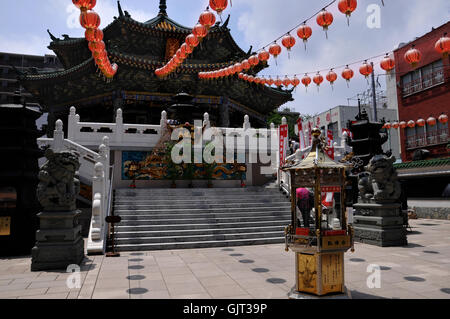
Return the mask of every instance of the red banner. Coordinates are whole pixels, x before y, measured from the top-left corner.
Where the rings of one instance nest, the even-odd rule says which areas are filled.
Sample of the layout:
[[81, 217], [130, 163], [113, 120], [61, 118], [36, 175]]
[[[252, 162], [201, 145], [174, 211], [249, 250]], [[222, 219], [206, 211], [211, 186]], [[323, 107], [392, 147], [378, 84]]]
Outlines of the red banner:
[[299, 142], [300, 146], [300, 150], [302, 150], [306, 148], [306, 143], [304, 134], [302, 124], [302, 120], [300, 117], [297, 121], [298, 128]]
[[327, 152], [326, 152], [329, 157], [333, 160], [334, 160], [334, 153], [333, 136], [332, 131], [328, 130], [327, 133], [327, 140], [328, 148]]
[[279, 152], [280, 156], [279, 161], [280, 165], [279, 163], [280, 168], [284, 164], [286, 155], [286, 141], [288, 137], [288, 125], [286, 124], [282, 125], [280, 125], [279, 130]]

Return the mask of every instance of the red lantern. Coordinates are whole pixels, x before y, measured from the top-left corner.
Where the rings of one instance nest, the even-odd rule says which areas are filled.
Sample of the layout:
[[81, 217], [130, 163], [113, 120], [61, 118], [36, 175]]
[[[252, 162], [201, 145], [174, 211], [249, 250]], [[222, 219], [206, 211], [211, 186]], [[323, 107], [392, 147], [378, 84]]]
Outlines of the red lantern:
[[260, 83], [261, 85], [265, 85], [267, 83], [267, 79], [264, 78], [264, 75], [261, 79]]
[[391, 124], [392, 123], [388, 122], [386, 124], [385, 122], [384, 128], [389, 129], [391, 128]]
[[99, 26], [101, 22], [100, 17], [96, 12], [92, 11], [82, 11], [80, 15], [80, 23], [83, 28], [88, 29], [97, 29]]
[[85, 33], [85, 37], [87, 41], [92, 42], [97, 42], [102, 41], [104, 36], [102, 30], [98, 29], [86, 29]]
[[269, 76], [269, 80], [268, 78], [266, 82], [269, 86], [272, 86], [274, 84], [274, 80]]
[[[269, 47], [269, 53], [275, 58], [275, 62], [278, 56], [281, 52], [282, 50], [280, 46], [275, 42]], [[277, 65], [277, 62], [276, 63]]]
[[344, 69], [342, 73], [342, 77], [347, 81], [347, 86], [349, 86], [349, 83], [351, 79], [354, 75], [353, 69], [352, 71], [348, 66], [348, 64], [345, 69]]
[[296, 87], [300, 84], [300, 81], [297, 76], [293, 76], [295, 77], [291, 80], [293, 86]]
[[418, 125], [416, 126], [423, 127], [426, 125], [426, 121], [423, 119], [418, 119], [420, 120], [417, 120], [416, 124]]
[[450, 37], [447, 37], [447, 33], [444, 33], [443, 37], [442, 37], [436, 42], [435, 47], [436, 51], [443, 55], [444, 58], [448, 57], [448, 56], [450, 52]]
[[277, 78], [274, 82], [274, 83], [277, 87], [281, 87], [283, 83], [283, 81], [277, 77]]
[[328, 40], [328, 38], [327, 34], [328, 28], [332, 23], [334, 19], [332, 14], [324, 9], [318, 14], [316, 20], [319, 26], [323, 27], [323, 29], [326, 33], [326, 36]]
[[114, 63], [115, 64], [112, 64], [109, 71], [107, 75], [104, 75], [108, 78], [112, 78], [116, 74], [118, 69], [118, 65]]
[[98, 41], [100, 42], [89, 42], [89, 49], [93, 52], [97, 52], [104, 51], [105, 49], [105, 43], [102, 41]]
[[186, 53], [186, 55], [187, 55], [193, 52], [193, 50], [190, 46], [185, 43], [183, 43], [180, 48], [180, 49]]
[[399, 123], [397, 122], [393, 122], [392, 125], [393, 130], [394, 129], [398, 129], [399, 127]]
[[269, 60], [270, 56], [269, 52], [268, 52], [264, 49], [262, 49], [262, 50], [258, 52], [258, 59], [263, 62]]
[[437, 122], [436, 120], [437, 119], [433, 117], [429, 117], [427, 120], [427, 124], [430, 126], [435, 126]]
[[176, 55], [180, 61], [184, 61], [182, 60], [186, 59], [186, 54], [180, 49], [178, 49], [176, 53]]
[[349, 26], [349, 19], [353, 11], [354, 12], [356, 10], [357, 6], [357, 0], [340, 0], [338, 5], [338, 9], [344, 14], [346, 14], [348, 23]]
[[247, 81], [251, 83], [255, 81], [255, 77], [250, 75], [249, 74]]
[[407, 126], [410, 128], [414, 128], [416, 124], [415, 121], [411, 120], [409, 122], [408, 120]]
[[335, 81], [336, 81], [338, 76], [337, 75], [333, 70], [334, 69], [331, 69], [326, 76], [327, 81], [329, 81], [333, 89], [333, 85]]
[[282, 45], [287, 48], [288, 52], [288, 56], [290, 59], [290, 57], [289, 53], [296, 43], [296, 42], [295, 38], [288, 33], [288, 34], [283, 37], [282, 40]]
[[403, 129], [407, 127], [407, 123], [405, 121], [401, 121], [399, 124], [399, 126], [402, 130]]
[[193, 34], [189, 34], [186, 38], [186, 44], [192, 48], [196, 48], [194, 47], [198, 46], [199, 42], [198, 38]]
[[243, 70], [247, 70], [251, 68], [251, 66], [248, 60], [243, 60], [241, 64], [242, 64]]
[[92, 10], [95, 6], [96, 4], [96, 0], [72, 0], [73, 4], [82, 11]]
[[249, 75], [245, 74], [243, 76], [243, 80], [248, 81]]
[[373, 67], [371, 65], [367, 63], [367, 59], [360, 68], [359, 70], [361, 74], [365, 76], [367, 78], [373, 71]]
[[257, 55], [252, 55], [248, 60], [248, 61], [252, 67], [253, 67], [259, 64], [259, 60]]
[[438, 119], [441, 124], [445, 124], [448, 123], [448, 116], [444, 114], [440, 115]]
[[311, 37], [312, 33], [312, 29], [307, 24], [306, 26], [306, 21], [302, 26], [301, 25], [297, 31], [297, 33], [298, 37], [302, 39], [304, 43], [305, 49], [306, 51], [306, 44], [309, 38]]
[[255, 77], [254, 82], [254, 83], [259, 84], [260, 84], [262, 79], [258, 77]]
[[208, 28], [208, 29], [214, 25], [216, 21], [216, 18], [214, 14], [210, 10], [209, 12], [209, 8], [201, 14], [199, 18], [199, 23], [204, 26]]
[[404, 58], [407, 63], [411, 64], [411, 65], [414, 69], [420, 61], [421, 59], [421, 53], [419, 50], [415, 49], [415, 45], [412, 45], [412, 48], [407, 51], [404, 56]]
[[242, 64], [240, 63], [236, 63], [233, 67], [235, 72], [233, 73], [240, 73], [243, 69]]
[[239, 79], [243, 79], [244, 75], [243, 73], [239, 73], [238, 76]]
[[315, 83], [317, 86], [318, 92], [319, 90], [319, 88], [324, 79], [322, 75], [321, 76], [319, 72], [313, 77], [314, 84]]
[[392, 59], [387, 53], [386, 55], [380, 63], [380, 67], [384, 70], [388, 72], [388, 73], [395, 68], [395, 63], [394, 59]]
[[309, 77], [306, 73], [304, 77], [303, 77], [301, 81], [302, 83], [306, 88], [306, 91], [311, 82], [312, 81], [310, 77]]
[[220, 16], [222, 12], [226, 9], [228, 4], [228, 0], [210, 0], [210, 6], [212, 10], [216, 11], [219, 15]]
[[195, 25], [192, 31], [192, 34], [196, 36], [196, 37], [200, 39], [205, 38], [208, 32], [207, 27], [199, 23]]
[[287, 87], [292, 84], [291, 80], [286, 76], [285, 77], [282, 83], [283, 83], [284, 86]]

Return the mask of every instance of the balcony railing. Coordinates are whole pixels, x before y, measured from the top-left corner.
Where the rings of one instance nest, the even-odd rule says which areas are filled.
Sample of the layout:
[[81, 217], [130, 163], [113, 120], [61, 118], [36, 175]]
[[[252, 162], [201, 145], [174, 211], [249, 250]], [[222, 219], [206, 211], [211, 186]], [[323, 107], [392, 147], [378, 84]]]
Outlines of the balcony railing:
[[402, 93], [403, 91], [403, 96], [407, 96], [416, 93], [445, 82], [444, 71], [440, 70], [435, 72], [425, 75], [418, 79], [412, 81], [408, 83], [403, 84]]
[[448, 127], [443, 129], [435, 130], [430, 131], [425, 134], [419, 134], [410, 136], [406, 138], [406, 148], [409, 149], [435, 145], [446, 143], [449, 141], [449, 131]]

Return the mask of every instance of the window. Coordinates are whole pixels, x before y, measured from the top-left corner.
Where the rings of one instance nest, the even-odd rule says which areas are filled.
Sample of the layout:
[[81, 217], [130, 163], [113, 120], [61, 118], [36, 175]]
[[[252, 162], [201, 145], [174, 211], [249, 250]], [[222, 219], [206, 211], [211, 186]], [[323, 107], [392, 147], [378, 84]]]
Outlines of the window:
[[401, 80], [403, 96], [406, 96], [426, 89], [444, 82], [444, 71], [442, 58], [417, 70], [415, 70], [401, 77]]
[[0, 187], [0, 210], [4, 210], [16, 208], [17, 195], [16, 190], [14, 187]]

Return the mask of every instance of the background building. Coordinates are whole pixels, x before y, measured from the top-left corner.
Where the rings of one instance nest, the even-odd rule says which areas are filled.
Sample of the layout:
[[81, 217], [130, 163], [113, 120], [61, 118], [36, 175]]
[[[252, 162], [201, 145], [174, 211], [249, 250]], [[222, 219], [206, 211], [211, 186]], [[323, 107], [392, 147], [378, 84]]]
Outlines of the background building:
[[42, 72], [47, 72], [56, 71], [62, 68], [62, 66], [56, 56], [52, 55], [36, 56], [38, 55], [27, 55], [16, 53], [10, 53], [0, 52], [0, 104], [12, 104], [13, 102], [15, 92], [19, 92], [21, 96], [26, 98], [27, 104], [29, 106], [38, 106], [39, 102], [37, 98], [25, 90], [20, 84], [17, 78], [17, 74], [14, 68], [21, 72], [28, 72], [31, 74], [36, 74]]
[[[402, 44], [394, 52], [396, 63], [396, 72], [397, 96], [400, 121], [406, 121], [422, 119], [426, 120], [430, 117], [438, 118], [443, 113], [449, 114], [450, 106], [450, 78], [449, 57], [444, 58], [435, 49], [435, 43], [446, 32], [450, 34], [450, 21], [438, 28], [407, 44]], [[411, 128], [400, 130], [401, 138], [401, 152], [403, 161], [412, 161], [415, 153], [423, 149], [429, 151], [429, 158], [440, 158], [449, 156], [448, 141], [448, 123], [444, 125], [438, 122], [437, 125]], [[422, 53], [422, 58], [416, 68], [412, 68], [404, 59], [405, 54], [413, 45]]]

